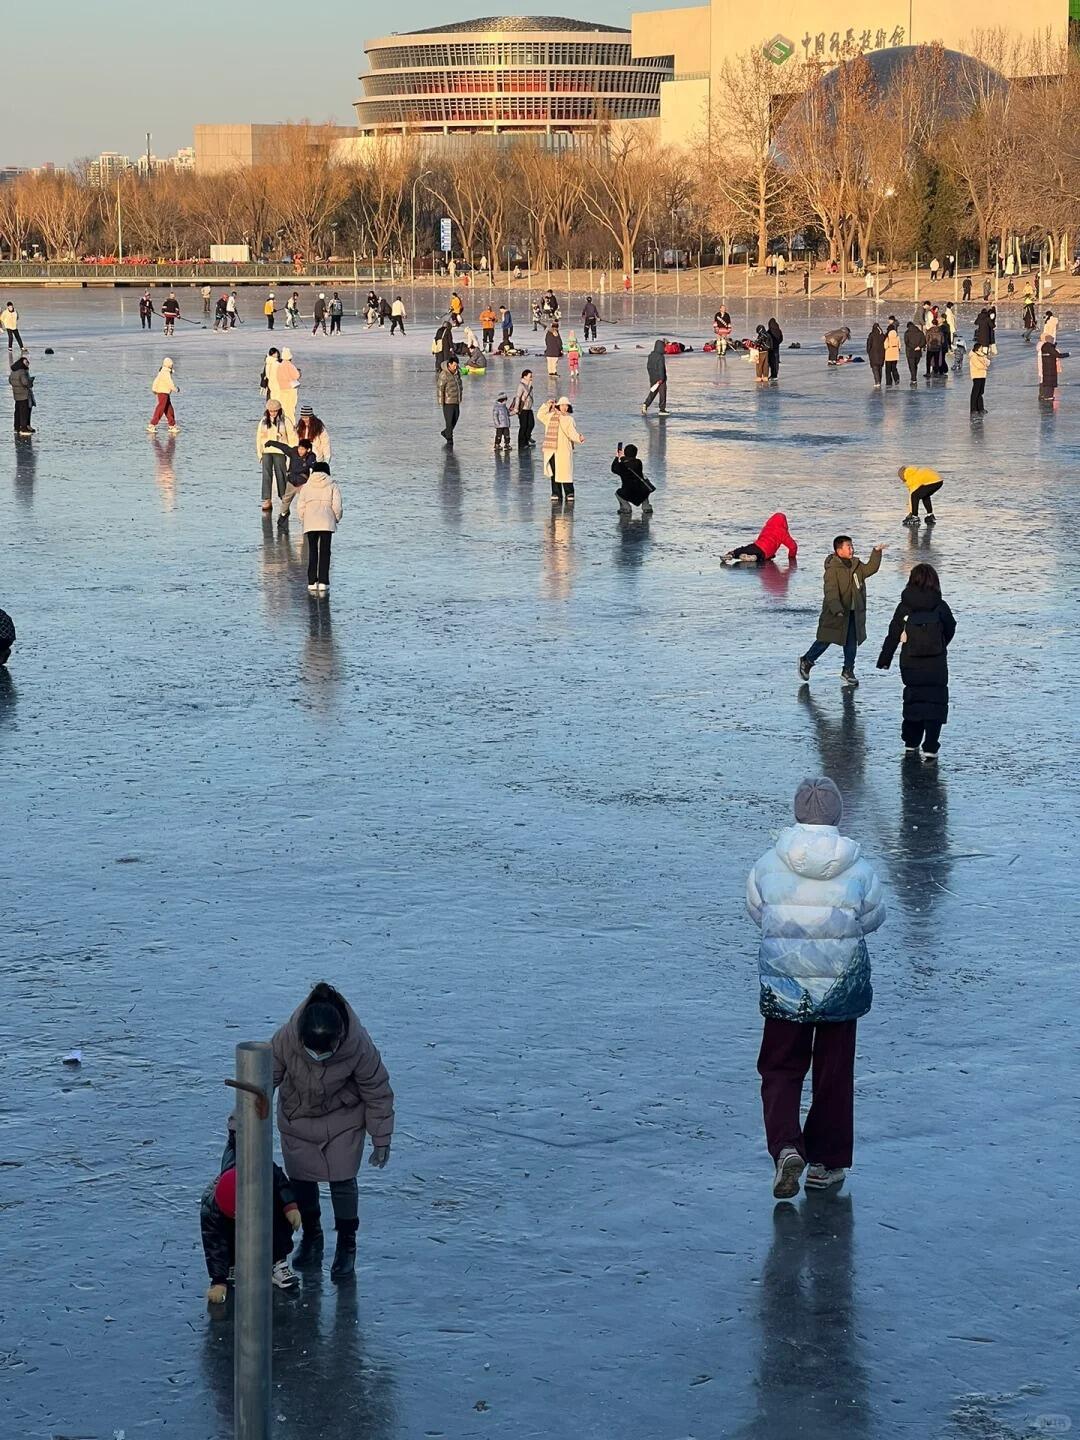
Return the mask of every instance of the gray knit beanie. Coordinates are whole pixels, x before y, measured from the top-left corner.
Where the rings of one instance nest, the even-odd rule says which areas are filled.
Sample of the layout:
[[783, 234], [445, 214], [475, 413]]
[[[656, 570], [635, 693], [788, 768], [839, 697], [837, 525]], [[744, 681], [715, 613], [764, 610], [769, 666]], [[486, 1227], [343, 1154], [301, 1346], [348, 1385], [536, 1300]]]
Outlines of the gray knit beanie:
[[796, 821], [801, 824], [839, 826], [843, 817], [843, 800], [837, 785], [829, 777], [805, 778], [798, 788], [794, 801], [794, 812]]

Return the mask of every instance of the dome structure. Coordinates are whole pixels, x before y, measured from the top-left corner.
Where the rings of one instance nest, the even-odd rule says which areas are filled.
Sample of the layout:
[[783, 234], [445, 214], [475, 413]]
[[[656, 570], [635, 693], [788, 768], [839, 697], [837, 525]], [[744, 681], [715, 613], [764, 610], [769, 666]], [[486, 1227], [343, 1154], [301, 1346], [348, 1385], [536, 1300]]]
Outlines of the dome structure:
[[844, 79], [856, 66], [865, 74], [868, 90], [886, 98], [891, 90], [898, 93], [906, 71], [911, 70], [917, 76], [920, 107], [925, 115], [934, 117], [937, 122], [960, 119], [982, 101], [1007, 92], [1009, 83], [999, 72], [974, 57], [938, 45], [928, 46], [898, 46], [856, 55], [830, 70], [793, 105], [775, 135], [773, 154], [783, 164], [785, 149], [784, 136], [811, 116], [824, 121], [834, 120]]

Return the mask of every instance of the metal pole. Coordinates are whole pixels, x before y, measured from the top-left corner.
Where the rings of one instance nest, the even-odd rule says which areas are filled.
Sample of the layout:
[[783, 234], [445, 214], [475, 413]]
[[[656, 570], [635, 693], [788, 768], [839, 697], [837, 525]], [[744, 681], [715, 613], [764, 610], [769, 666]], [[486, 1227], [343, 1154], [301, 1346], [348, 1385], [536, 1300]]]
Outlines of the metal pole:
[[118, 263], [123, 263], [123, 258], [122, 222], [121, 209], [121, 198], [120, 179], [118, 175], [117, 180], [117, 234], [118, 256]]
[[918, 256], [918, 252], [915, 252], [914, 285], [914, 299], [917, 303], [919, 299], [919, 288], [918, 275], [919, 269]]
[[273, 1060], [269, 1042], [245, 1042], [236, 1046], [237, 1184], [234, 1326], [234, 1440], [271, 1440], [272, 1287], [272, 1133], [269, 1107], [273, 1084]]

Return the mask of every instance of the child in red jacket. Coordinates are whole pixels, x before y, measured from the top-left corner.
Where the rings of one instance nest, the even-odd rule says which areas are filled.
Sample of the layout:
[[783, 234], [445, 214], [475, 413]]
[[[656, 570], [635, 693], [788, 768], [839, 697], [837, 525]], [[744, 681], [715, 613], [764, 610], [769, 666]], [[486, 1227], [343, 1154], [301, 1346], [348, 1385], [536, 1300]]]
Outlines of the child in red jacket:
[[795, 563], [797, 554], [797, 543], [789, 532], [786, 516], [781, 512], [775, 512], [764, 524], [755, 542], [735, 549], [723, 555], [723, 565], [730, 566], [740, 563], [753, 563], [759, 566], [774, 559], [781, 546], [786, 547], [790, 563]]

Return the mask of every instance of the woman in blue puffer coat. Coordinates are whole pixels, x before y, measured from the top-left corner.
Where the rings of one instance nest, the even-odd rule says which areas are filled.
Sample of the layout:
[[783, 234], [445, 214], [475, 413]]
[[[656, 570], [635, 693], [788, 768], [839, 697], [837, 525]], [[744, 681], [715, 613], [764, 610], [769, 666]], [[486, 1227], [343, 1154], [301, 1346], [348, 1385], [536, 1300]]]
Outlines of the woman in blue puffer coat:
[[[880, 881], [856, 842], [839, 833], [844, 804], [836, 784], [824, 778], [803, 780], [795, 796], [795, 825], [782, 831], [775, 844], [753, 867], [746, 885], [747, 909], [762, 933], [759, 951], [760, 1007], [766, 1022], [758, 1063], [768, 1149], [775, 1163], [773, 1196], [788, 1199], [798, 1193], [801, 1172], [808, 1165], [806, 1187], [820, 1189], [841, 1183], [852, 1160], [856, 1022], [872, 1004], [870, 961], [864, 937], [884, 923], [885, 912]], [[812, 1065], [813, 1099], [804, 1127], [800, 1124], [801, 1086]]]

